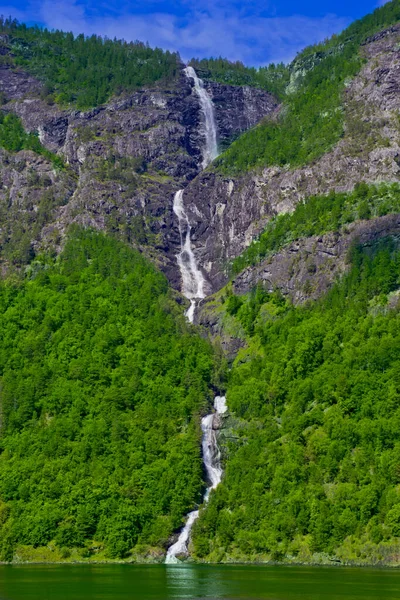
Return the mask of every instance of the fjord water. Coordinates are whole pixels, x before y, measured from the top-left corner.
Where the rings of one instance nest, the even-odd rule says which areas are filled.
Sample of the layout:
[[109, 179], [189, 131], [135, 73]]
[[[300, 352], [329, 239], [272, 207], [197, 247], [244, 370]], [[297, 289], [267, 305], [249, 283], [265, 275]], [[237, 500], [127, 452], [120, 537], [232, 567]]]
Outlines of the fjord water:
[[123, 565], [63, 566], [58, 565], [32, 566], [0, 566], [0, 600], [176, 600], [181, 599], [274, 600], [394, 600], [400, 598], [400, 571], [394, 570], [306, 567], [232, 566], [181, 565], [177, 566], [160, 565], [138, 566]]

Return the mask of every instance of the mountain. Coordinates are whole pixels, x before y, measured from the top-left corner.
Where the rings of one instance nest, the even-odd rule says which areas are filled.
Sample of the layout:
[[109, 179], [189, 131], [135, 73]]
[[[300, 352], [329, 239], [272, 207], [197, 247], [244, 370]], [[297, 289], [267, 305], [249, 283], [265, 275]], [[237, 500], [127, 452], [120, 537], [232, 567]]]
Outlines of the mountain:
[[[229, 411], [220, 420], [219, 442], [226, 474], [201, 509], [188, 547], [192, 561], [269, 561], [398, 565], [400, 531], [398, 389], [399, 352], [400, 224], [399, 68], [400, 0], [393, 0], [324, 43], [303, 50], [289, 66], [275, 65], [257, 70], [219, 58], [190, 61], [203, 83], [173, 54], [141, 44], [41, 30], [3, 19], [0, 24], [0, 239], [2, 324], [0, 340], [0, 559], [5, 560], [100, 560], [161, 561], [190, 510], [201, 504], [205, 485], [201, 462], [201, 418], [210, 411], [212, 396], [226, 392]], [[207, 298], [180, 295], [182, 277], [199, 277]], [[205, 167], [205, 143], [211, 124], [222, 154]], [[189, 299], [196, 304], [194, 328], [183, 317]], [[203, 93], [212, 114], [205, 118]], [[178, 190], [183, 206], [173, 208]]]

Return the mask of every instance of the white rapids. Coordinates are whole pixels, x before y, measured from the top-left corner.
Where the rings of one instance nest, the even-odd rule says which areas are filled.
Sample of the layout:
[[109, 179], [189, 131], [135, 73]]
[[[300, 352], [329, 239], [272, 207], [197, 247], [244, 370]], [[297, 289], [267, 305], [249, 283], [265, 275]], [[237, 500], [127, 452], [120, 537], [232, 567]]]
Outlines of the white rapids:
[[186, 76], [194, 80], [194, 88], [199, 98], [204, 120], [203, 123], [203, 131], [205, 138], [205, 145], [203, 151], [203, 158], [202, 167], [205, 168], [218, 156], [217, 133], [217, 129], [215, 121], [213, 102], [204, 87], [203, 81], [198, 77], [193, 67], [189, 66], [184, 69], [184, 71]]
[[[227, 409], [225, 397], [221, 397], [217, 396], [214, 401], [214, 407], [216, 412], [203, 417], [201, 424], [203, 434], [202, 439], [202, 446], [203, 460], [209, 483], [203, 498], [203, 503], [209, 502], [208, 501], [211, 490], [215, 489], [221, 481], [223, 473], [220, 460], [221, 460], [220, 452], [218, 447], [216, 431], [213, 427], [216, 416], [225, 413]], [[179, 536], [178, 541], [168, 549], [165, 562], [167, 564], [176, 564], [180, 562], [177, 556], [187, 554], [188, 546], [191, 530], [195, 521], [199, 515], [199, 510], [189, 512], [186, 523]]]
[[[178, 219], [181, 245], [181, 251], [176, 256], [182, 279], [182, 294], [190, 300], [190, 307], [186, 313], [188, 320], [193, 323], [196, 305], [196, 301], [206, 296], [206, 281], [197, 263], [191, 244], [191, 225], [183, 201], [183, 190], [179, 190], [174, 196], [173, 209]], [[203, 434], [202, 439], [202, 448], [203, 460], [209, 483], [202, 502], [207, 503], [211, 490], [217, 487], [221, 480], [223, 472], [221, 467], [220, 456], [214, 424], [215, 418], [227, 410], [225, 397], [216, 396], [214, 403], [215, 412], [204, 417], [201, 424]], [[202, 168], [206, 168], [218, 155], [217, 132], [212, 101], [204, 87], [203, 83], [192, 67], [186, 67], [184, 71], [186, 76], [194, 80], [194, 89], [199, 98], [203, 118], [202, 131], [205, 141], [203, 152]], [[185, 526], [182, 530], [176, 543], [168, 549], [165, 563], [170, 564], [179, 563], [178, 555], [187, 554], [188, 544], [192, 527], [199, 514], [197, 509], [188, 514]]]
[[[196, 305], [196, 301], [205, 298], [205, 279], [197, 264], [196, 259], [191, 246], [191, 227], [189, 219], [184, 207], [183, 198], [183, 190], [179, 190], [174, 197], [173, 210], [178, 218], [181, 243], [181, 250], [177, 256], [177, 260], [182, 279], [182, 294], [190, 300], [190, 307], [186, 313], [188, 320], [193, 324]], [[214, 114], [214, 107], [211, 99], [204, 87], [203, 82], [197, 75], [195, 71], [192, 67], [188, 66], [184, 70], [186, 76], [194, 80], [194, 88], [199, 98], [203, 119], [203, 130], [205, 141], [203, 152], [202, 168], [206, 168], [210, 162], [218, 156], [217, 131]]]
[[174, 197], [173, 210], [178, 218], [181, 243], [181, 252], [176, 256], [182, 279], [182, 292], [185, 297], [189, 299], [191, 303], [190, 307], [186, 313], [188, 320], [192, 323], [194, 319], [194, 314], [196, 303], [196, 299], [201, 299], [205, 297], [205, 280], [201, 271], [198, 267], [196, 261], [191, 245], [191, 237], [190, 239], [191, 227], [188, 217], [183, 205], [183, 190], [179, 190]]

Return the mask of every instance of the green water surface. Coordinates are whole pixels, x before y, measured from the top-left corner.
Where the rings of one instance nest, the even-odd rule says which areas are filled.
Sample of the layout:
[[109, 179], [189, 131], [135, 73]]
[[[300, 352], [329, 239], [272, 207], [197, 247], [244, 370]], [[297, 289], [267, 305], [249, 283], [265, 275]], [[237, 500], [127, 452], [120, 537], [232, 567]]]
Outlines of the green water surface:
[[247, 566], [145, 566], [111, 565], [42, 566], [0, 566], [0, 600], [169, 600], [195, 598], [241, 600], [245, 599], [274, 600], [306, 599], [311, 600], [339, 600], [400, 599], [400, 570], [339, 568]]

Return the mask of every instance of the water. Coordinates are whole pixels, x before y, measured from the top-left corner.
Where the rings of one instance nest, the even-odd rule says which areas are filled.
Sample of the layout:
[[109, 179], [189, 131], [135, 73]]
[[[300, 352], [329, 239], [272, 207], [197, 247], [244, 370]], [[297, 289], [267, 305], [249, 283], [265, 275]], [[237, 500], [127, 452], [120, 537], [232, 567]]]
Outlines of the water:
[[155, 566], [137, 565], [78, 565], [70, 566], [50, 565], [26, 566], [0, 566], [0, 600], [176, 600], [181, 599], [246, 600], [396, 600], [400, 597], [400, 571], [394, 570], [306, 567], [292, 567], [199, 565]]
[[204, 87], [203, 82], [197, 75], [195, 71], [192, 67], [188, 66], [184, 70], [187, 77], [193, 79], [195, 90], [199, 98], [203, 117], [203, 133], [205, 137], [205, 144], [203, 150], [203, 158], [202, 167], [205, 168], [218, 156], [217, 131], [214, 112], [214, 107], [211, 99]]
[[[182, 294], [190, 300], [190, 307], [186, 313], [188, 320], [193, 323], [196, 306], [196, 301], [205, 298], [205, 286], [206, 282], [202, 273], [197, 264], [191, 245], [191, 228], [188, 216], [184, 208], [183, 197], [183, 190], [179, 190], [174, 197], [173, 210], [178, 218], [181, 241], [181, 252], [176, 256], [182, 279]], [[202, 129], [204, 136], [204, 140], [202, 168], [206, 168], [210, 162], [218, 156], [217, 131], [214, 114], [214, 107], [212, 101], [204, 87], [202, 80], [199, 79], [195, 71], [192, 67], [186, 67], [184, 70], [186, 76], [194, 80], [194, 88], [199, 98], [203, 118]]]
[[202, 273], [198, 267], [191, 245], [191, 228], [189, 220], [183, 204], [183, 190], [179, 190], [174, 197], [173, 209], [178, 219], [181, 244], [181, 252], [176, 256], [182, 279], [182, 292], [184, 296], [190, 300], [191, 304], [186, 314], [188, 321], [193, 322], [196, 303], [196, 299], [201, 299], [205, 297], [205, 280]]
[[[216, 488], [221, 480], [223, 472], [220, 461], [220, 453], [217, 441], [216, 431], [214, 428], [215, 420], [221, 414], [225, 413], [227, 409], [225, 397], [217, 396], [214, 401], [214, 407], [216, 412], [203, 417], [201, 424], [203, 434], [202, 437], [202, 448], [203, 460], [208, 480], [210, 484], [207, 488], [203, 499], [203, 503], [208, 501], [211, 490]], [[200, 512], [196, 510], [189, 513], [186, 523], [176, 543], [171, 546], [168, 550], [166, 558], [166, 564], [175, 564], [180, 562], [177, 557], [182, 554], [187, 554], [187, 548], [192, 527]]]

